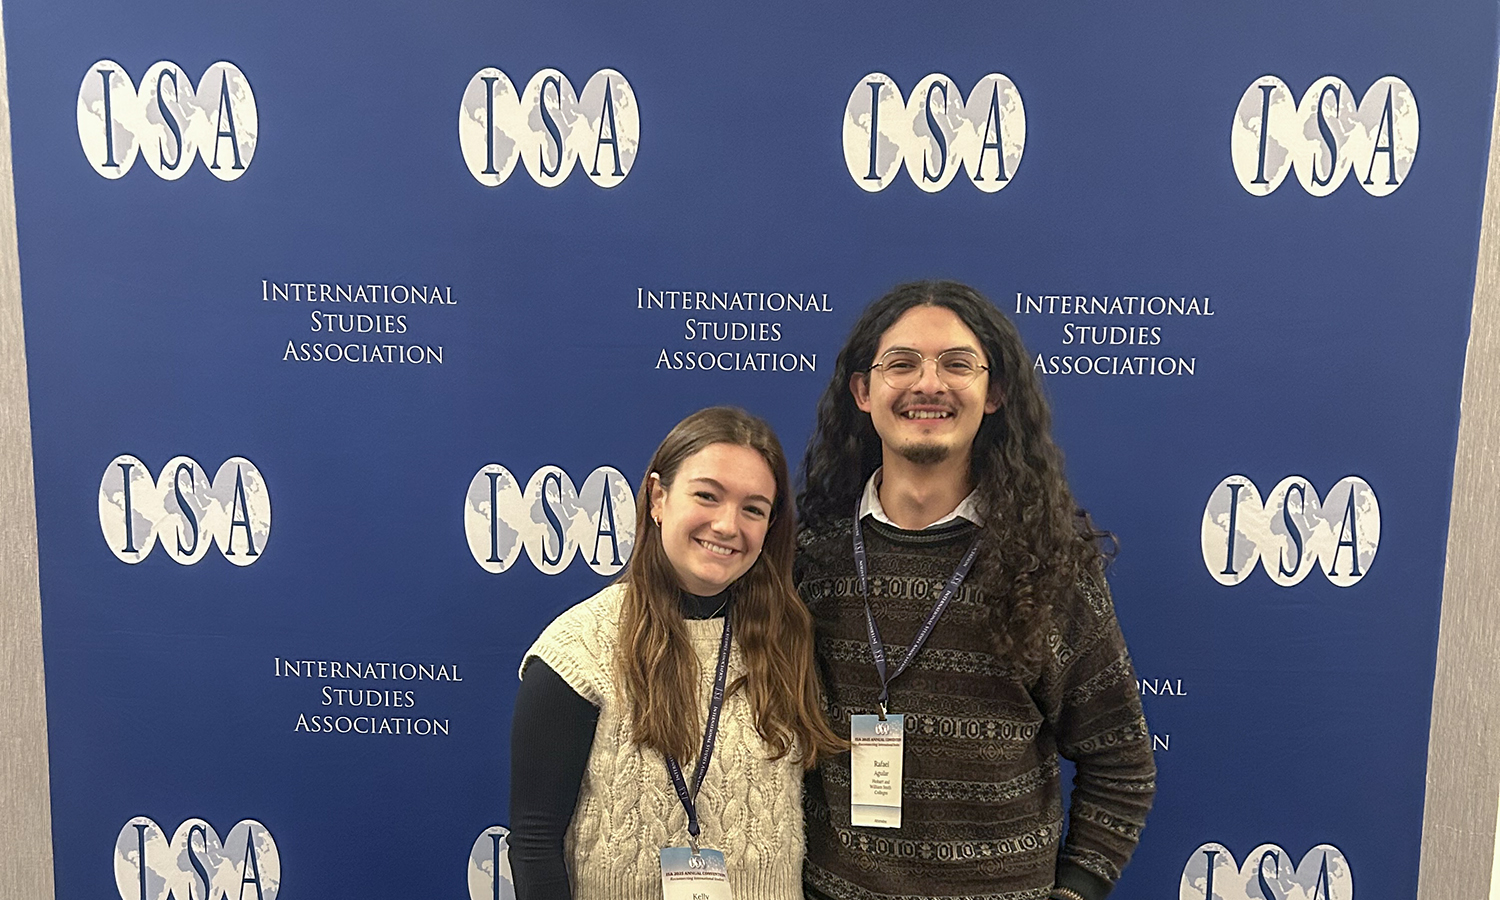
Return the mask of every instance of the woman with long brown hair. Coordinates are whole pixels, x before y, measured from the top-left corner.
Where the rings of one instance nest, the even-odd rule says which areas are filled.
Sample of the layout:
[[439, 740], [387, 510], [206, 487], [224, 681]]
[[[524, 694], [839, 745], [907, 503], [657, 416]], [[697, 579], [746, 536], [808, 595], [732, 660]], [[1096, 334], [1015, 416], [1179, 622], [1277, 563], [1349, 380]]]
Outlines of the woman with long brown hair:
[[698, 874], [722, 867], [735, 900], [800, 899], [803, 844], [801, 793], [803, 770], [844, 745], [824, 720], [813, 655], [811, 618], [791, 584], [796, 518], [785, 456], [769, 425], [741, 410], [715, 406], [688, 416], [670, 432], [656, 451], [638, 495], [635, 552], [619, 581], [555, 619], [524, 657], [512, 729], [511, 862], [518, 900], [659, 900], [676, 864], [690, 857]]

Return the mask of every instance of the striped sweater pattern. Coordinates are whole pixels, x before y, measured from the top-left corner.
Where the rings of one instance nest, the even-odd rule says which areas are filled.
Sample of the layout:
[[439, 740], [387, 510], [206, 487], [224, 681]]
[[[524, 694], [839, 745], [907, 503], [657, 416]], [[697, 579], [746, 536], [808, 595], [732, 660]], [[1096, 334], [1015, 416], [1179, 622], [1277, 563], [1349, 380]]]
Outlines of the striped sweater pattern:
[[[850, 757], [834, 756], [809, 775], [804, 795], [808, 837], [804, 877], [810, 896], [846, 900], [912, 900], [941, 897], [974, 900], [1042, 900], [1059, 883], [1091, 899], [1102, 896], [1119, 876], [1138, 840], [1155, 791], [1155, 766], [1135, 676], [1106, 586], [1083, 583], [1071, 599], [1054, 602], [1048, 657], [1041, 672], [1026, 676], [993, 652], [984, 600], [969, 577], [906, 672], [891, 685], [890, 711], [904, 714], [905, 742], [902, 826], [897, 829], [855, 827], [850, 824]], [[847, 735], [852, 714], [874, 713], [879, 692], [852, 555], [850, 519], [821, 532], [803, 532], [797, 570], [798, 587], [814, 616], [831, 725]], [[905, 531], [866, 518], [870, 603], [883, 637], [891, 670], [899, 664], [975, 533], [969, 522], [923, 532]], [[1058, 756], [1074, 760], [1077, 770], [1065, 834]]]

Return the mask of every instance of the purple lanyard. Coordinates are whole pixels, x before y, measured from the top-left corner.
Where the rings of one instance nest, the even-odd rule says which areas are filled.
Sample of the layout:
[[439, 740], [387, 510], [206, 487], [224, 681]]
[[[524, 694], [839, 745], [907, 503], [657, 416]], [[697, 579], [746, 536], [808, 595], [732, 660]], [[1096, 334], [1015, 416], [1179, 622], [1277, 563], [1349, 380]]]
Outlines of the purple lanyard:
[[695, 770], [691, 791], [686, 783], [679, 763], [669, 754], [665, 758], [667, 768], [678, 796], [688, 815], [688, 829], [693, 850], [697, 852], [700, 827], [695, 800], [707, 771], [717, 737], [726, 687], [731, 644], [731, 613], [726, 615], [703, 743]]
[[879, 711], [882, 721], [886, 716], [890, 684], [905, 671], [930, 635], [942, 614], [958, 591], [971, 569], [979, 548], [981, 535], [976, 536], [947, 582], [928, 617], [916, 635], [904, 658], [894, 672], [887, 675], [887, 660], [884, 646], [869, 603], [868, 576], [868, 565], [859, 512], [857, 507], [853, 524], [853, 549], [860, 593], [863, 600], [869, 641], [875, 665], [881, 684]]

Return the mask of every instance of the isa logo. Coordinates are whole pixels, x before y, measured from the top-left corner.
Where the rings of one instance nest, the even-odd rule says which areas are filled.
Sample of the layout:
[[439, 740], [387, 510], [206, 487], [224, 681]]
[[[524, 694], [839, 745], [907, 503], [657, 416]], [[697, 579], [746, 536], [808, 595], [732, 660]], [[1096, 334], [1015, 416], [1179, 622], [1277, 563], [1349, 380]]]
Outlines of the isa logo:
[[1009, 184], [1021, 161], [1026, 139], [1025, 110], [1018, 88], [1006, 75], [996, 73], [983, 76], [965, 98], [957, 84], [946, 75], [930, 74], [918, 82], [907, 100], [891, 76], [876, 72], [862, 78], [851, 93], [843, 117], [843, 151], [848, 172], [859, 187], [872, 193], [886, 189], [903, 167], [915, 184], [925, 192], [942, 191], [962, 168], [974, 186], [987, 193], [997, 192]]
[[196, 85], [175, 62], [156, 62], [145, 71], [138, 91], [123, 66], [107, 58], [92, 65], [81, 82], [77, 100], [77, 125], [80, 142], [88, 162], [99, 175], [110, 180], [122, 177], [140, 156], [154, 173], [165, 180], [176, 180], [186, 173], [196, 157], [201, 157], [208, 171], [222, 181], [232, 181], [242, 176], [252, 162], [258, 141], [258, 114], [254, 94], [244, 73], [232, 63], [220, 61], [210, 66]]
[[608, 576], [619, 573], [631, 556], [635, 534], [636, 504], [631, 485], [620, 471], [609, 466], [594, 469], [578, 489], [567, 473], [555, 466], [543, 466], [522, 486], [506, 467], [492, 463], [480, 469], [471, 481], [464, 500], [464, 526], [469, 548], [476, 562], [487, 571], [500, 574], [514, 565], [523, 548], [535, 568], [550, 576], [564, 571], [579, 554], [594, 572]]
[[1221, 844], [1210, 842], [1197, 848], [1184, 867], [1179, 889], [1179, 900], [1353, 900], [1353, 875], [1347, 860], [1338, 848], [1327, 843], [1315, 846], [1296, 862], [1281, 848], [1274, 844], [1262, 844], [1251, 851], [1242, 865], [1236, 865], [1233, 855]]
[[147, 557], [158, 542], [171, 559], [184, 566], [202, 561], [211, 546], [217, 546], [221, 555], [236, 566], [247, 566], [259, 560], [269, 538], [271, 523], [271, 504], [265, 480], [254, 464], [243, 457], [233, 457], [220, 465], [213, 476], [193, 459], [183, 456], [175, 457], [164, 466], [159, 477], [153, 479], [146, 464], [129, 454], [115, 457], [105, 469], [99, 487], [98, 508], [101, 531], [110, 550], [120, 561], [135, 565]]
[[508, 858], [508, 829], [497, 825], [485, 829], [476, 840], [471, 849], [467, 870], [467, 880], [470, 900], [516, 900], [516, 896], [510, 864]]
[[222, 842], [211, 824], [197, 817], [180, 823], [170, 840], [154, 820], [140, 815], [128, 821], [118, 835], [114, 858], [115, 879], [121, 900], [267, 900], [276, 900], [281, 880], [281, 867], [277, 845], [265, 826], [251, 818], [239, 821]]
[[593, 74], [578, 93], [563, 72], [549, 68], [536, 73], [519, 93], [503, 71], [489, 66], [473, 75], [463, 94], [458, 119], [459, 145], [470, 174], [484, 186], [496, 187], [509, 178], [519, 159], [537, 184], [550, 188], [560, 186], [578, 164], [594, 184], [606, 188], [616, 187], [629, 175], [637, 156], [640, 138], [640, 116], [635, 94], [628, 80], [616, 70], [606, 68]]
[[1380, 77], [1358, 100], [1348, 85], [1334, 75], [1315, 80], [1298, 101], [1284, 81], [1268, 74], [1254, 81], [1241, 97], [1235, 113], [1231, 135], [1231, 155], [1235, 173], [1243, 189], [1261, 197], [1275, 191], [1292, 170], [1307, 193], [1321, 197], [1336, 191], [1352, 171], [1363, 190], [1374, 197], [1387, 196], [1402, 185], [1410, 171], [1418, 148], [1419, 120], [1416, 100], [1407, 83], [1395, 76]]
[[1380, 541], [1380, 509], [1374, 490], [1362, 479], [1351, 475], [1336, 482], [1322, 501], [1308, 479], [1294, 475], [1279, 482], [1264, 500], [1254, 483], [1243, 475], [1233, 475], [1221, 481], [1210, 494], [1203, 515], [1200, 532], [1203, 560], [1210, 574], [1222, 585], [1236, 585], [1249, 577], [1259, 562], [1273, 582], [1286, 588], [1298, 584], [1316, 568], [1338, 587], [1349, 587], [1361, 581], [1373, 563]]

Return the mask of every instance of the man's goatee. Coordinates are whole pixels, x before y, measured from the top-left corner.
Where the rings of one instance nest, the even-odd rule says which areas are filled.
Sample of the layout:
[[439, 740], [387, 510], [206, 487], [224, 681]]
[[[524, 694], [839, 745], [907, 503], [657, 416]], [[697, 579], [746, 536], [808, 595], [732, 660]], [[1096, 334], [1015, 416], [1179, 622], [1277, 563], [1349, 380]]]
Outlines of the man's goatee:
[[942, 462], [949, 456], [949, 447], [937, 444], [914, 444], [901, 447], [898, 451], [903, 458], [912, 463], [919, 465], [930, 465]]

